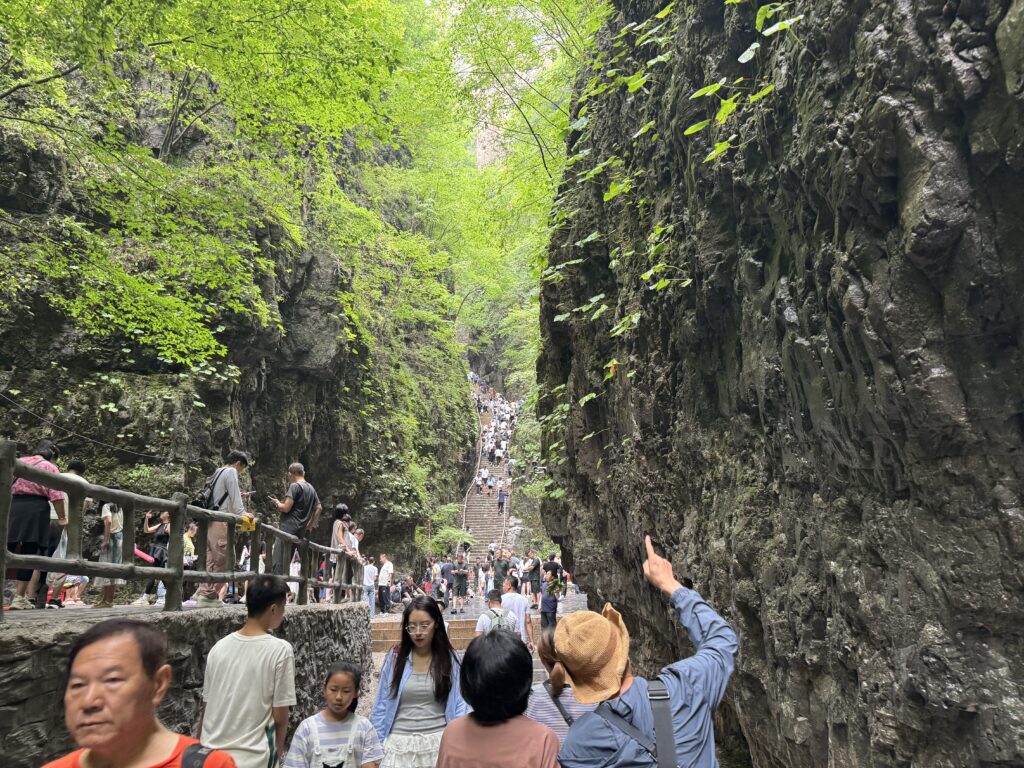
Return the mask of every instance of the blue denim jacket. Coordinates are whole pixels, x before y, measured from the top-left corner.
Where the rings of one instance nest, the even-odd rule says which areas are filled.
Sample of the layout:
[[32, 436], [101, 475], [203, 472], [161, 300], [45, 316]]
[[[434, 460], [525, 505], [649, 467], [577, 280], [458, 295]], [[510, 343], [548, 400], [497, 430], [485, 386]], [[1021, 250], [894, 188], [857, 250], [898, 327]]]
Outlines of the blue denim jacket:
[[[394, 724], [402, 692], [412, 672], [412, 658], [407, 659], [401, 680], [398, 697], [391, 697], [391, 683], [393, 667], [397, 658], [397, 653], [393, 651], [386, 654], [382, 667], [376, 697], [370, 718], [381, 742], [389, 735]], [[470, 708], [463, 699], [460, 690], [460, 680], [461, 662], [457, 655], [452, 653], [452, 686], [445, 708], [445, 718], [448, 723], [470, 712]]]
[[[712, 717], [723, 696], [729, 678], [733, 670], [737, 645], [736, 635], [729, 625], [693, 590], [680, 588], [671, 596], [671, 601], [696, 650], [694, 655], [663, 668], [659, 677], [668, 689], [672, 711], [678, 765], [688, 768], [717, 768]], [[650, 768], [652, 760], [637, 742], [594, 713], [586, 713], [573, 724], [558, 756], [561, 768], [600, 768], [608, 766], [619, 768]], [[609, 702], [612, 709], [654, 740], [653, 714], [647, 696], [647, 681], [637, 677], [627, 691]]]

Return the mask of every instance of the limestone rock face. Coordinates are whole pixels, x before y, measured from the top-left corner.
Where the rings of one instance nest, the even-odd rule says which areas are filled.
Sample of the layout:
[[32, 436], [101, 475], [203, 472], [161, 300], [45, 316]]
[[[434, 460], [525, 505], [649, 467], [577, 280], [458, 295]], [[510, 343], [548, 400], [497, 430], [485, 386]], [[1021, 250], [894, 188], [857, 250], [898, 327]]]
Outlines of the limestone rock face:
[[[570, 135], [570, 154], [591, 150], [565, 182], [567, 217], [549, 252], [556, 275], [542, 291], [544, 413], [549, 466], [568, 494], [545, 504], [546, 524], [571, 556], [574, 574], [597, 604], [614, 600], [632, 629], [634, 659], [646, 674], [690, 651], [656, 594], [638, 576], [646, 530], [740, 633], [741, 648], [718, 730], [724, 744], [744, 743], [756, 768], [973, 767], [1024, 764], [1024, 515], [1021, 503], [1024, 475], [1024, 114], [1020, 3], [1001, 0], [905, 3], [831, 3], [809, 0], [795, 5], [799, 38], [764, 46], [749, 65], [736, 60], [757, 36], [753, 9], [699, 1], [672, 11], [671, 57], [640, 90], [618, 87], [588, 101], [587, 127]], [[706, 103], [689, 97], [705, 84], [742, 77], [778, 86], [760, 109], [741, 109], [717, 134], [683, 135], [686, 127], [708, 117]], [[597, 51], [613, 58], [620, 29], [658, 12], [656, 6], [624, 1], [601, 35]], [[614, 155], [633, 188], [611, 197], [605, 173], [584, 180], [585, 171]], [[703, 157], [732, 133], [740, 146], [710, 164]], [[622, 71], [655, 57], [656, 48], [632, 48]]]

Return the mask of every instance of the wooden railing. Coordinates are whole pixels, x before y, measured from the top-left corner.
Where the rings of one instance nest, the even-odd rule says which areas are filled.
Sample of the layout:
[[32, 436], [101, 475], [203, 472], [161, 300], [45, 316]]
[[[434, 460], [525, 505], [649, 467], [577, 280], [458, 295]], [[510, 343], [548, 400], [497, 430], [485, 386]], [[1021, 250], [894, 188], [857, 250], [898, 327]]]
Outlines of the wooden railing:
[[[245, 519], [240, 515], [200, 508], [189, 504], [184, 494], [175, 494], [168, 500], [95, 485], [74, 476], [47, 472], [17, 460], [15, 442], [0, 442], [0, 542], [7, 542], [12, 498], [11, 486], [18, 477], [67, 494], [67, 546], [64, 558], [10, 553], [0, 544], [0, 575], [8, 569], [33, 570], [138, 581], [162, 580], [166, 587], [164, 611], [182, 610], [185, 583], [220, 583], [244, 581], [258, 575], [258, 571], [236, 571], [238, 541], [248, 539], [251, 565], [259, 562], [262, 543], [266, 542], [268, 556], [272, 557], [273, 539], [293, 545], [300, 553], [300, 573], [299, 577], [283, 576], [289, 581], [298, 582], [297, 603], [307, 604], [309, 587], [333, 589], [334, 602], [341, 602], [345, 593], [355, 602], [362, 597], [362, 564], [343, 550], [320, 545], [255, 520], [255, 530], [244, 532], [236, 530]], [[86, 498], [117, 502], [124, 512], [123, 542], [122, 549], [126, 561], [134, 557], [136, 516], [146, 511], [170, 513], [170, 530], [166, 567], [145, 566], [132, 563], [103, 563], [84, 559], [82, 551], [82, 512]], [[226, 571], [206, 571], [208, 527], [210, 522], [227, 523]], [[333, 555], [338, 559], [334, 574], [349, 570], [359, 583], [319, 580], [317, 573], [319, 555]], [[197, 523], [195, 570], [184, 569], [184, 533], [188, 517]], [[350, 569], [341, 568], [345, 560], [349, 561]]]

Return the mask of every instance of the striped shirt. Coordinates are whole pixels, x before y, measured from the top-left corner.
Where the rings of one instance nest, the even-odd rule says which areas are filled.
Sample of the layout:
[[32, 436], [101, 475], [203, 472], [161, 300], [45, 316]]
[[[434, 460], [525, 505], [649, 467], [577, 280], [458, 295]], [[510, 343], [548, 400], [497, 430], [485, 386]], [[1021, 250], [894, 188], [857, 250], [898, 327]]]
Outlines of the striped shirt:
[[375, 730], [367, 718], [351, 714], [343, 722], [328, 722], [321, 712], [302, 721], [295, 733], [283, 764], [283, 768], [321, 768], [323, 761], [317, 761], [314, 756], [315, 742], [312, 729], [317, 728], [321, 749], [325, 751], [337, 748], [344, 749], [348, 743], [351, 729], [356, 728], [356, 735], [352, 745], [356, 766], [383, 760], [383, 750]]
[[[558, 710], [543, 684], [539, 683], [532, 687], [531, 694], [525, 714], [527, 718], [550, 728], [557, 734], [561, 745], [568, 733], [569, 726]], [[573, 695], [570, 687], [565, 685], [559, 699], [566, 711], [574, 720], [596, 708], [597, 704], [580, 704]]]

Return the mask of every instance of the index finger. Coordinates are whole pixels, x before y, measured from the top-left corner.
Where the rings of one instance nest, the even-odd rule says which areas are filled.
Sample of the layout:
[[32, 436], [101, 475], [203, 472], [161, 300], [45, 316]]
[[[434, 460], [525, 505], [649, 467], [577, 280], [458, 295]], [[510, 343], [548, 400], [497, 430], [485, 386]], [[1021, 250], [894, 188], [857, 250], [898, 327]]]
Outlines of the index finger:
[[647, 558], [652, 560], [656, 557], [656, 553], [654, 552], [652, 542], [649, 534], [645, 536], [645, 543], [647, 554]]

